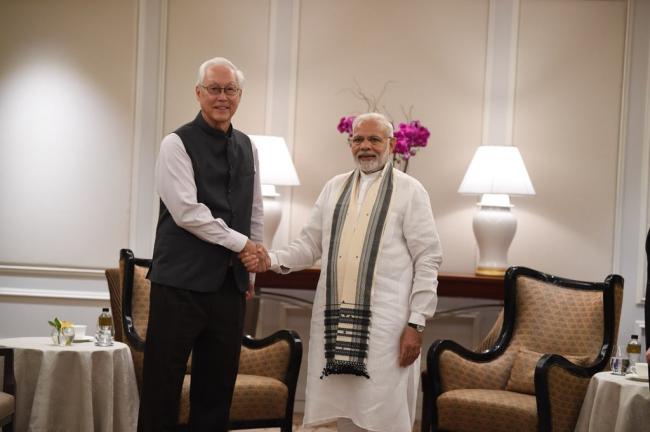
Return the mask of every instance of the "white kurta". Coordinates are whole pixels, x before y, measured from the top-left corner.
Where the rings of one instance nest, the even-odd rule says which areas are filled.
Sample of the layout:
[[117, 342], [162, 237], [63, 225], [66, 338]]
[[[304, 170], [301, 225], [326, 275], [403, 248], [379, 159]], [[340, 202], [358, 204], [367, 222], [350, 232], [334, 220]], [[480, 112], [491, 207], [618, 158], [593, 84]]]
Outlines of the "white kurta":
[[[315, 295], [311, 323], [304, 425], [313, 425], [341, 418], [349, 418], [360, 427], [377, 432], [406, 432], [411, 430], [415, 417], [415, 407], [419, 380], [420, 358], [407, 368], [399, 367], [399, 339], [408, 321], [422, 325], [435, 311], [437, 300], [437, 274], [441, 259], [441, 249], [427, 191], [416, 179], [394, 169], [394, 187], [376, 266], [371, 302], [370, 338], [367, 367], [371, 379], [350, 375], [330, 375], [321, 379], [321, 373], [325, 365], [324, 346], [324, 314], [326, 303], [326, 272], [322, 270]], [[331, 227], [334, 208], [349, 172], [335, 177], [326, 184], [317, 201], [308, 222], [296, 240], [286, 247], [272, 253], [273, 270], [284, 272], [300, 270], [312, 266], [320, 257], [322, 269], [326, 269]]]

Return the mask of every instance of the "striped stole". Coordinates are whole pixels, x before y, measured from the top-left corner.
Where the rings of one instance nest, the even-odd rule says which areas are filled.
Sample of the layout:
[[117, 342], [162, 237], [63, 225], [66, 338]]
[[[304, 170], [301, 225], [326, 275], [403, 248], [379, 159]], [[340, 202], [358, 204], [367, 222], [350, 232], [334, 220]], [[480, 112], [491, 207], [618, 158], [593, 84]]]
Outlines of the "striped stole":
[[380, 177], [370, 186], [359, 211], [357, 213], [357, 191], [359, 184], [359, 171], [355, 170], [347, 179], [335, 207], [333, 216], [326, 273], [325, 348], [326, 364], [320, 379], [330, 374], [351, 374], [368, 378], [367, 365], [370, 320], [371, 316], [371, 294], [373, 286], [375, 265], [393, 189], [393, 172], [392, 163], [388, 162], [384, 168]]

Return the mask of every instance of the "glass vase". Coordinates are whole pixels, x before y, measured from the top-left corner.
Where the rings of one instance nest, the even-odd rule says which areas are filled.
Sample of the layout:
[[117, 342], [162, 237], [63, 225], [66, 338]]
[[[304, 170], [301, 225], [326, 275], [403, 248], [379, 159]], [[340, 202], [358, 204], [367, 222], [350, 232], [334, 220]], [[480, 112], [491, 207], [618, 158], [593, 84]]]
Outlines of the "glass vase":
[[51, 335], [52, 341], [54, 345], [62, 346], [64, 343], [64, 338], [60, 330], [54, 329], [52, 329]]

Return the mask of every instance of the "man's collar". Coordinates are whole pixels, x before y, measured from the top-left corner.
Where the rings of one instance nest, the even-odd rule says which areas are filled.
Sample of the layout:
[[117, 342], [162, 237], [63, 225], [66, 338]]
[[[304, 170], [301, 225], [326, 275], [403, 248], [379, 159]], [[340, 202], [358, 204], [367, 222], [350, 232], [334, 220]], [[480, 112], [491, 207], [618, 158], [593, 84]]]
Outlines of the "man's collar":
[[360, 170], [359, 172], [361, 180], [370, 179], [375, 179], [381, 175], [383, 169], [381, 169], [370, 173], [366, 173]]
[[220, 129], [215, 128], [208, 124], [203, 115], [202, 111], [200, 111], [195, 118], [194, 122], [204, 131], [210, 135], [215, 137], [230, 138], [232, 135], [232, 131], [233, 129], [232, 122], [229, 126], [228, 130], [225, 132]]

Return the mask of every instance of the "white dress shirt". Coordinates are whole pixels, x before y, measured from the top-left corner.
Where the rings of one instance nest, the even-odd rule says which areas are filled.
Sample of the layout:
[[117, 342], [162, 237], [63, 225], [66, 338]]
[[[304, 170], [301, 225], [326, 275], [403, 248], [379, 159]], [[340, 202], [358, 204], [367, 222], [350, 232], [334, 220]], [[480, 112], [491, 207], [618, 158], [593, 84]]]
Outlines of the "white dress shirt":
[[[162, 201], [167, 208], [176, 224], [199, 238], [207, 242], [220, 245], [235, 252], [240, 252], [244, 247], [249, 237], [232, 229], [220, 218], [214, 218], [206, 205], [197, 201], [197, 191], [192, 163], [179, 136], [172, 132], [162, 140], [155, 170], [155, 180], [158, 193]], [[251, 241], [261, 243], [263, 239], [263, 206], [259, 173], [258, 153], [256, 146], [252, 143], [254, 166], [255, 172], [250, 237]]]

